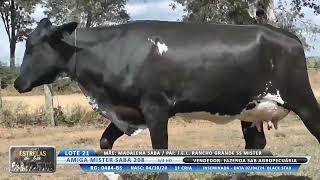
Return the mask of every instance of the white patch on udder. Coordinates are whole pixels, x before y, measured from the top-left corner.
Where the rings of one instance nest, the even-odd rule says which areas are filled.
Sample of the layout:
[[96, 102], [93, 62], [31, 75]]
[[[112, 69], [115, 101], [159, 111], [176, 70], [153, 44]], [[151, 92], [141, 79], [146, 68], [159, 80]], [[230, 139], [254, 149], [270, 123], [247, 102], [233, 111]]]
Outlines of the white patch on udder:
[[252, 109], [248, 109], [244, 108], [239, 114], [233, 115], [221, 115], [217, 113], [213, 115], [209, 113], [204, 112], [184, 113], [178, 113], [177, 116], [180, 116], [186, 119], [199, 119], [211, 121], [218, 124], [225, 124], [230, 122], [236, 119], [249, 122], [254, 122], [253, 126], [257, 126], [258, 131], [261, 131], [261, 125], [264, 121], [268, 123], [267, 124], [268, 129], [272, 129], [272, 124], [276, 130], [278, 126], [278, 121], [282, 120], [287, 114], [288, 116], [289, 111], [283, 107], [278, 105], [277, 103], [283, 104], [284, 102], [280, 96], [279, 92], [278, 90], [276, 96], [269, 93], [265, 95], [259, 95], [259, 100], [255, 100], [249, 103], [253, 103], [256, 105]]
[[256, 100], [254, 103], [255, 103], [255, 107], [251, 109], [244, 109], [238, 116], [239, 119], [245, 121], [253, 122], [258, 121], [265, 121], [278, 120], [284, 118], [289, 112], [288, 110], [282, 107], [277, 105], [277, 102], [271, 100], [265, 99], [261, 99], [263, 100], [259, 100], [259, 104]]
[[280, 106], [276, 103], [283, 104], [284, 104], [284, 102], [280, 95], [279, 90], [277, 90], [277, 94], [276, 95], [268, 93], [261, 99], [259, 100], [255, 100], [251, 103], [255, 103], [255, 107], [251, 109], [245, 109], [238, 115], [238, 119], [245, 121], [254, 122], [259, 132], [261, 131], [261, 125], [265, 120], [267, 123], [268, 130], [272, 129], [273, 126], [276, 130], [278, 127], [278, 122], [286, 116], [287, 116], [290, 111], [281, 106]]
[[264, 98], [265, 99], [271, 100], [279, 103], [280, 104], [284, 104], [284, 102], [280, 95], [279, 90], [277, 90], [277, 94], [275, 95], [273, 95], [269, 93], [266, 94]]

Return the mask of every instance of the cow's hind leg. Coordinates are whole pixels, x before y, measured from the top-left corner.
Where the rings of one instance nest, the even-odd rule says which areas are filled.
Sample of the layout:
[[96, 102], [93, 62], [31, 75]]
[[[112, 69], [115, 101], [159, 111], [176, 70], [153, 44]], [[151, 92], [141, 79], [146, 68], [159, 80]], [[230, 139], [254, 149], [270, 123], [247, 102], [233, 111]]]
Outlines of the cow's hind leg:
[[[124, 134], [115, 124], [111, 122], [103, 133], [100, 140], [100, 149], [112, 149], [114, 142], [120, 137]], [[116, 180], [121, 179], [120, 175], [113, 172], [108, 172], [104, 173], [108, 178], [110, 180]]]
[[320, 110], [319, 105], [312, 91], [311, 86], [309, 82], [308, 74], [306, 68], [305, 58], [302, 59], [296, 63], [298, 67], [291, 68], [291, 74], [290, 78], [288, 82], [289, 87], [286, 91], [282, 92], [280, 88], [280, 94], [283, 98], [285, 102], [284, 106], [293, 111], [299, 116], [311, 134], [316, 137], [320, 144]]
[[298, 95], [288, 100], [288, 105], [291, 106], [291, 110], [295, 112], [300, 118], [303, 122], [309, 131], [318, 141], [320, 144], [320, 109], [318, 104], [316, 100], [313, 95], [307, 94], [302, 95], [304, 96]]

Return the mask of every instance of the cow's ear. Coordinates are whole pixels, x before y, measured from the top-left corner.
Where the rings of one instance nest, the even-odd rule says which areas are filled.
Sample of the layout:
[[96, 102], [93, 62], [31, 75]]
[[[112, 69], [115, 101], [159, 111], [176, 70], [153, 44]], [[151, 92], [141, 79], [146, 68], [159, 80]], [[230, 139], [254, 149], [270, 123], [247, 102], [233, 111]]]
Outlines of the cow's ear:
[[72, 34], [73, 32], [76, 28], [78, 24], [77, 22], [72, 22], [70, 23], [64, 24], [54, 29], [51, 35], [55, 37], [53, 38], [57, 39], [55, 40], [60, 39], [58, 40], [62, 39], [67, 36]]
[[39, 23], [38, 23], [36, 28], [35, 31], [38, 32], [39, 32], [40, 38], [42, 38], [47, 35], [49, 30], [52, 26], [52, 25], [51, 21], [47, 18], [42, 18], [44, 19], [41, 19]]
[[68, 33], [69, 35], [73, 33], [73, 32], [76, 28], [78, 24], [77, 22], [72, 22], [70, 23], [64, 24], [58, 27], [58, 30], [60, 30], [62, 34]]

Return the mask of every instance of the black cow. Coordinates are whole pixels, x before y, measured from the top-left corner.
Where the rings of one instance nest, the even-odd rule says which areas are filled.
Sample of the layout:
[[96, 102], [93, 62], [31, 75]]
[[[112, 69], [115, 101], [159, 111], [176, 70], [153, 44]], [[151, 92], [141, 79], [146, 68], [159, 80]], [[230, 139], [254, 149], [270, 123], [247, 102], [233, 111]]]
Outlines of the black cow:
[[221, 25], [173, 22], [143, 21], [109, 27], [89, 28], [82, 28], [76, 29], [77, 23], [69, 23], [54, 27], [48, 19], [42, 19], [35, 30], [31, 33], [26, 43], [26, 49], [19, 77], [16, 80], [14, 86], [21, 93], [26, 92], [37, 86], [53, 82], [60, 73], [68, 73], [71, 78], [78, 82], [94, 108], [111, 121], [101, 138], [100, 145], [102, 149], [112, 148], [113, 143], [123, 134], [132, 135], [137, 129], [149, 128], [153, 148], [168, 149], [168, 138], [167, 127], [168, 119], [178, 113], [183, 113], [204, 111], [213, 114], [215, 122], [222, 123], [235, 119], [240, 119], [246, 143], [246, 148], [264, 148], [266, 143], [262, 127], [262, 122], [268, 122], [268, 128], [277, 127], [277, 123], [291, 111], [297, 113], [310, 132], [320, 141], [320, 110], [309, 83], [305, 57], [303, 47], [297, 37], [287, 32], [270, 26], [252, 25]]

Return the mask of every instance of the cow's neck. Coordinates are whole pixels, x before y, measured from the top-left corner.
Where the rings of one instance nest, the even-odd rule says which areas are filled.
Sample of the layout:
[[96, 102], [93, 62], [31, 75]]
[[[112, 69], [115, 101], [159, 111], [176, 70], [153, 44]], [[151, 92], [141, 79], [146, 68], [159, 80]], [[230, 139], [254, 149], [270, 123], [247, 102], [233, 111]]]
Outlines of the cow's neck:
[[[81, 50], [77, 51], [76, 50], [74, 54], [71, 58], [69, 64], [69, 73], [68, 73], [71, 79], [77, 82], [81, 90], [87, 97], [94, 98], [97, 103], [101, 105], [102, 104], [108, 103], [109, 99], [106, 99], [107, 93], [103, 82], [104, 82], [103, 78], [101, 78], [101, 74], [99, 74], [100, 70], [94, 70], [94, 69], [99, 66], [94, 67], [94, 66], [100, 64], [93, 58], [89, 59], [83, 58], [81, 58]], [[89, 60], [90, 61], [90, 65], [89, 66], [87, 62], [84, 62]], [[104, 95], [105, 98], [101, 99]]]
[[77, 53], [82, 50], [79, 48], [77, 48], [73, 46], [70, 50], [72, 53], [72, 54], [69, 58], [68, 68], [67, 73], [72, 80], [76, 80], [77, 78], [77, 73], [76, 75], [77, 70], [77, 66], [78, 62]]
[[[118, 97], [123, 87], [119, 87], [123, 78], [121, 75], [116, 75], [109, 69], [108, 65], [108, 59], [102, 59], [96, 58], [96, 55], [94, 51], [92, 51], [92, 47], [95, 43], [99, 43], [102, 41], [107, 41], [110, 36], [114, 34], [114, 30], [103, 29], [104, 39], [102, 40], [101, 38], [98, 40], [99, 33], [102, 33], [101, 29], [98, 29], [98, 33], [94, 33], [92, 29], [81, 29], [80, 31], [78, 30], [64, 42], [74, 47], [66, 51], [72, 51], [73, 53], [69, 60], [68, 67], [68, 73], [71, 78], [76, 81], [80, 84], [81, 88], [86, 94], [95, 98], [99, 101], [110, 100], [105, 97], [111, 94], [109, 98], [121, 101], [122, 98], [129, 99], [133, 97]], [[88, 39], [87, 35], [88, 36], [92, 39]], [[98, 42], [94, 42], [94, 40]]]
[[[77, 29], [69, 36], [64, 38], [62, 41], [61, 45], [59, 45], [59, 49], [58, 50], [61, 54], [63, 58], [65, 58], [68, 62], [67, 72], [70, 77], [74, 80], [77, 80], [79, 75], [77, 74], [77, 70], [78, 64], [82, 63], [78, 61], [89, 61], [93, 63], [94, 59], [85, 59], [81, 58], [83, 54], [82, 55], [82, 51], [89, 47], [93, 43], [92, 40], [88, 40], [89, 38], [85, 37], [89, 34], [88, 33], [85, 28], [83, 29]], [[96, 36], [94, 35], [96, 34], [89, 33], [91, 38]]]
[[[103, 82], [102, 74], [98, 73], [103, 71], [100, 70], [96, 68], [99, 68], [99, 63], [98, 61], [97, 63], [95, 58], [88, 59], [82, 57], [82, 49], [76, 49], [74, 52], [73, 56], [70, 58], [68, 66], [69, 71], [68, 72], [70, 78], [78, 83], [82, 91], [87, 95], [92, 96], [96, 98], [100, 96], [101, 94], [105, 94], [104, 89], [104, 85], [100, 83]], [[88, 61], [90, 62], [88, 65]]]

